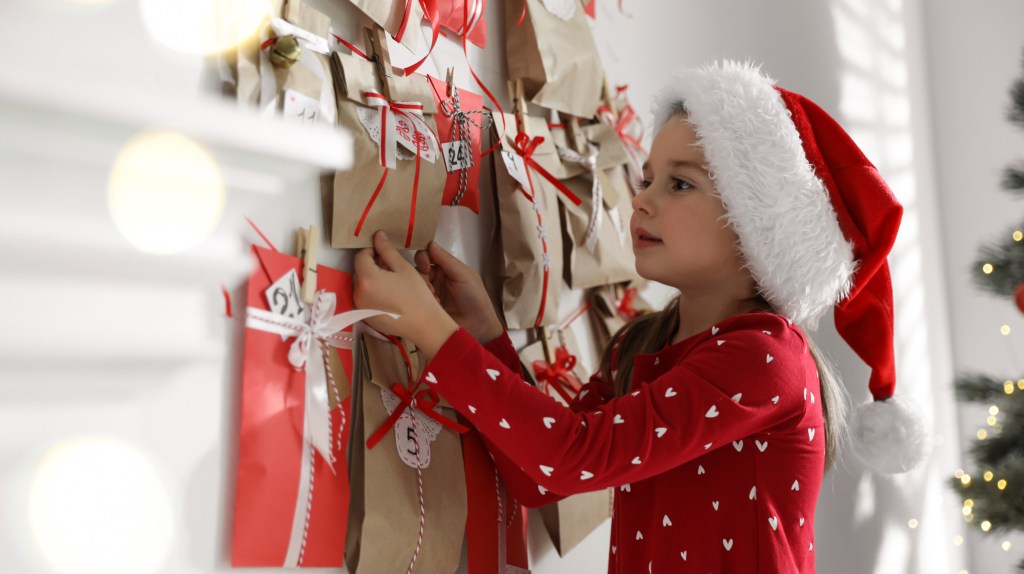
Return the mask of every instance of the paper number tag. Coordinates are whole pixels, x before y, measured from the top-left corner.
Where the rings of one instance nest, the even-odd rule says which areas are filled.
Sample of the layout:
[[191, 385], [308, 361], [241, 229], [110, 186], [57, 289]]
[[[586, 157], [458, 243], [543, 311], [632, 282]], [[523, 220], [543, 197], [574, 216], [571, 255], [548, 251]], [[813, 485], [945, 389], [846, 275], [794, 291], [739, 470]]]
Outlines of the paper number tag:
[[529, 190], [530, 184], [527, 177], [525, 164], [521, 156], [514, 152], [502, 149], [501, 154], [509, 174], [525, 188]]
[[449, 173], [459, 170], [470, 168], [473, 164], [473, 159], [468, 146], [460, 139], [455, 141], [441, 143], [446, 166]]
[[[276, 314], [292, 319], [305, 321], [307, 307], [301, 300], [298, 275], [295, 270], [291, 269], [271, 285], [264, 293], [271, 311]], [[288, 339], [286, 335], [281, 335], [282, 340]]]
[[298, 119], [306, 123], [316, 123], [320, 118], [320, 102], [301, 93], [293, 90], [286, 90], [284, 94], [284, 108], [283, 113], [285, 117]]
[[402, 413], [395, 425], [395, 436], [398, 453], [402, 461], [409, 467], [423, 469], [428, 467], [430, 463], [430, 438], [418, 421], [407, 413]]

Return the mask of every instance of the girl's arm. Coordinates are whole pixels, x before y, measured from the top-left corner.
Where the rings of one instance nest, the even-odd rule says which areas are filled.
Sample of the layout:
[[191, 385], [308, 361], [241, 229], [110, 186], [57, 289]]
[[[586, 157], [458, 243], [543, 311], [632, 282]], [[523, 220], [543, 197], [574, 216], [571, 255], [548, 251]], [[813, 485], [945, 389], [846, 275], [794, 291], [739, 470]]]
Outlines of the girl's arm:
[[[539, 507], [561, 500], [564, 496], [548, 492], [510, 459], [488, 438], [487, 434], [482, 433], [483, 440], [493, 459], [498, 472], [510, 494], [524, 507]], [[501, 336], [486, 344], [485, 348], [511, 372], [521, 378], [520, 359], [505, 330]], [[593, 408], [609, 398], [607, 388], [596, 373], [582, 389], [569, 407], [577, 411], [587, 408]]]
[[635, 392], [607, 400], [596, 409], [581, 411], [566, 408], [532, 386], [525, 384], [518, 369], [511, 369], [482, 348], [464, 329], [451, 335], [424, 370], [424, 378], [479, 429], [493, 453], [502, 453], [508, 460], [502, 466], [522, 469], [524, 476], [550, 494], [567, 495], [635, 482], [667, 471], [719, 447], [742, 448], [742, 438], [802, 419], [808, 405], [805, 368], [806, 346], [801, 336], [781, 317], [765, 314], [737, 317], [691, 349], [683, 361], [652, 382], [637, 381]]

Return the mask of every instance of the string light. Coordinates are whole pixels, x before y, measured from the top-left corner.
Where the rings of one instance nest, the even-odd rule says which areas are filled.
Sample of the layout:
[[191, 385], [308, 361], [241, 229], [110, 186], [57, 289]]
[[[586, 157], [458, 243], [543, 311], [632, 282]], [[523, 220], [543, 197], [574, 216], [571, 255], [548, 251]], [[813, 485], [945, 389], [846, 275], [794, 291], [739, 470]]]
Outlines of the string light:
[[966, 507], [972, 508], [974, 506], [974, 502], [973, 499], [966, 499], [963, 504]]
[[1017, 383], [1017, 385], [1020, 390], [1024, 390], [1024, 379], [1019, 379]]
[[1013, 381], [1009, 381], [1004, 382], [1004, 392], [1008, 395], [1013, 394], [1014, 390], [1014, 386]]
[[997, 488], [1000, 490], [1004, 490], [1008, 482], [1004, 479], [1000, 479], [997, 483]]
[[985, 482], [990, 482], [992, 479], [994, 475], [993, 475], [992, 471], [985, 471], [983, 475]]
[[1001, 334], [1005, 336], [1010, 334], [1011, 330], [1010, 326], [1003, 324], [1000, 328], [1000, 330]]
[[993, 416], [997, 415], [999, 412], [999, 407], [995, 405], [991, 405], [989, 409], [989, 414]]
[[954, 545], [959, 546], [963, 544], [964, 540], [962, 536], [958, 535], [953, 538]]
[[961, 469], [957, 469], [954, 473], [955, 478], [959, 479], [964, 475], [964, 471]]
[[987, 275], [992, 273], [994, 269], [993, 265], [990, 263], [985, 263], [982, 267], [982, 271]]
[[991, 529], [991, 522], [987, 520], [985, 520], [980, 523], [980, 527], [982, 531], [987, 532]]
[[962, 509], [962, 513], [966, 518], [966, 516], [970, 516], [972, 513], [972, 508], [968, 506], [964, 506]]
[[1001, 545], [1003, 550], [1005, 551], [1009, 551], [1012, 545], [1010, 541], [1008, 540], [1004, 540]]
[[908, 527], [915, 530], [919, 523], [917, 519], [911, 518], [908, 522]]
[[1024, 234], [1019, 230], [1017, 230], [1013, 232], [1012, 236], [1014, 240], [1018, 242], [1024, 239]]
[[986, 439], [988, 434], [986, 430], [987, 429], [982, 428], [977, 431], [977, 436], [978, 440], [984, 440]]
[[997, 420], [995, 416], [991, 415], [987, 417], [986, 421], [989, 426], [994, 426], [997, 424]]
[[971, 478], [969, 474], [963, 473], [960, 478], [962, 484], [965, 486], [969, 485], [971, 481]]

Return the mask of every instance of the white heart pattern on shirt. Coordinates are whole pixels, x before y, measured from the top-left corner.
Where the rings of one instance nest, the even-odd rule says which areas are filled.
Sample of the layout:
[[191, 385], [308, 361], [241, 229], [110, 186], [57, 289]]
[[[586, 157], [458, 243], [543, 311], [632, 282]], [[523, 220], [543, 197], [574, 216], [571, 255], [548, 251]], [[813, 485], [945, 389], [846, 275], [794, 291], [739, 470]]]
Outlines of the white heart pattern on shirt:
[[496, 381], [496, 380], [500, 373], [500, 371], [493, 369], [488, 368], [487, 370], [486, 368], [486, 373], [488, 374], [492, 381]]
[[813, 441], [813, 440], [815, 433], [815, 427], [814, 429], [813, 427], [808, 429], [809, 440]]
[[544, 474], [549, 477], [551, 476], [554, 469], [551, 467], [543, 465], [539, 465], [539, 467], [543, 474]]
[[718, 347], [719, 346], [723, 345], [726, 341], [724, 340], [718, 340], [717, 343]]
[[475, 414], [477, 411], [476, 407], [475, 407], [472, 405], [468, 405], [468, 409], [469, 409], [471, 413]]
[[768, 518], [768, 520], [773, 530], [773, 531], [777, 531], [778, 521], [777, 517], [773, 516]]
[[726, 550], [727, 551], [731, 551], [731, 550], [733, 546], [733, 539], [723, 539], [723, 545]]
[[807, 399], [808, 390], [805, 388], [803, 392], [803, 396], [804, 400], [808, 400]]
[[800, 489], [798, 480], [795, 480], [791, 487], [791, 490], [794, 491], [799, 491], [799, 489]]
[[756, 500], [756, 486], [753, 486], [748, 496], [749, 500]]
[[654, 365], [659, 365], [660, 363], [660, 357], [656, 357], [654, 363]]
[[711, 447], [713, 443], [709, 443], [711, 442], [708, 443], [704, 445], [704, 449], [707, 450]]
[[697, 472], [698, 475], [702, 475], [706, 473], [706, 472], [703, 466], [701, 465], [699, 465]]
[[499, 427], [500, 426], [506, 429], [510, 429], [510, 425], [507, 421], [507, 420], [503, 418], [499, 423]]
[[805, 521], [804, 517], [800, 517], [799, 520], [799, 526], [801, 527], [803, 526]]
[[732, 397], [732, 400], [737, 403], [739, 403], [742, 397], [742, 393], [738, 393]]
[[687, 559], [687, 551], [683, 551], [680, 553], [683, 560], [684, 561], [688, 560]]
[[762, 442], [758, 440], [755, 439], [755, 444], [758, 449], [760, 452], [764, 452], [766, 449], [768, 445], [767, 441]]
[[738, 441], [733, 441], [732, 444], [736, 450], [737, 452], [741, 452], [743, 447], [743, 441], [742, 439]]
[[587, 480], [593, 477], [593, 474], [588, 471], [584, 470], [585, 471], [582, 471], [580, 476], [580, 480]]
[[673, 525], [670, 519], [666, 513], [663, 518], [663, 526], [666, 527]]
[[638, 540], [638, 541], [643, 539], [643, 535], [642, 535], [641, 531], [638, 530], [636, 536], [636, 540]]
[[670, 387], [665, 391], [665, 396], [666, 398], [670, 398], [676, 396], [676, 393], [672, 387]]
[[637, 456], [631, 461], [633, 465], [637, 465], [641, 464], [641, 461], [639, 456]]
[[763, 330], [762, 333], [769, 335], [773, 334], [770, 332], [772, 331]]
[[712, 335], [716, 335], [719, 330], [717, 327], [718, 326], [713, 326], [711, 330]]
[[772, 362], [774, 358], [771, 354], [767, 354], [766, 359], [766, 363], [768, 363]]
[[435, 377], [432, 372], [427, 372], [427, 373], [424, 378], [428, 382], [432, 384], [436, 384], [437, 383], [437, 379]]
[[613, 424], [620, 424], [624, 423], [624, 419], [618, 414], [616, 414], [613, 421]]
[[660, 438], [664, 436], [667, 431], [667, 427], [659, 427], [655, 429], [658, 438]]
[[773, 397], [771, 401], [774, 404], [778, 404], [780, 397], [777, 395]]
[[631, 485], [629, 484], [625, 484], [620, 486], [620, 491], [631, 492]]
[[637, 396], [640, 392], [640, 390], [638, 390], [631, 393], [632, 396]]
[[810, 392], [810, 398], [811, 404], [815, 404], [815, 399], [813, 393], [814, 392]]
[[719, 501], [713, 501], [712, 504], [715, 510], [717, 511], [719, 508]]
[[556, 419], [552, 417], [544, 417], [543, 420], [544, 425], [549, 429], [551, 429]]
[[541, 495], [546, 495], [547, 491], [543, 486], [539, 485], [538, 484], [538, 489]]
[[617, 547], [614, 545], [612, 545], [611, 550], [612, 550], [612, 554], [615, 554], [617, 550]]
[[[578, 399], [582, 399], [589, 391], [589, 389], [584, 389], [582, 390], [581, 390], [577, 397]], [[614, 373], [613, 376], [614, 378]]]
[[716, 405], [712, 405], [708, 410], [706, 413], [706, 418], [714, 418], [718, 416], [719, 414]]

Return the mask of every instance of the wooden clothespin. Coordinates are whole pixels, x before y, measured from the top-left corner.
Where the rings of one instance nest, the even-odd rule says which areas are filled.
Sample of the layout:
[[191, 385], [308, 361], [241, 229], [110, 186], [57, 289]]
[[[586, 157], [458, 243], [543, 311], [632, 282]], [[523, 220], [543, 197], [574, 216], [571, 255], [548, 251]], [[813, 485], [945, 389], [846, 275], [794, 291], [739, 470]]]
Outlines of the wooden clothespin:
[[317, 281], [317, 258], [320, 235], [319, 229], [315, 224], [307, 228], [298, 228], [297, 233], [297, 255], [302, 261], [302, 277], [301, 298], [308, 306], [314, 303]]
[[549, 328], [545, 326], [538, 327], [538, 334], [541, 340], [545, 358], [549, 365], [554, 363], [556, 355], [551, 345]]
[[446, 73], [447, 97], [451, 98], [456, 89], [454, 78], [454, 68], [448, 67]]
[[615, 99], [611, 91], [607, 80], [607, 76], [605, 76], [602, 86], [602, 98], [605, 104], [610, 110], [614, 116], [618, 117], [618, 113]]
[[579, 118], [565, 114], [560, 114], [561, 119], [567, 136], [567, 140], [570, 148], [579, 154], [584, 155], [588, 154], [588, 142], [580, 127]]
[[526, 105], [525, 92], [522, 79], [509, 80], [509, 93], [512, 104], [513, 114], [515, 114], [517, 130], [520, 133], [528, 133], [526, 118]]
[[381, 82], [381, 91], [387, 99], [394, 101], [392, 80], [397, 74], [390, 61], [386, 31], [378, 24], [374, 24], [372, 28], [363, 28], [366, 47], [370, 60], [376, 64], [379, 78]]

